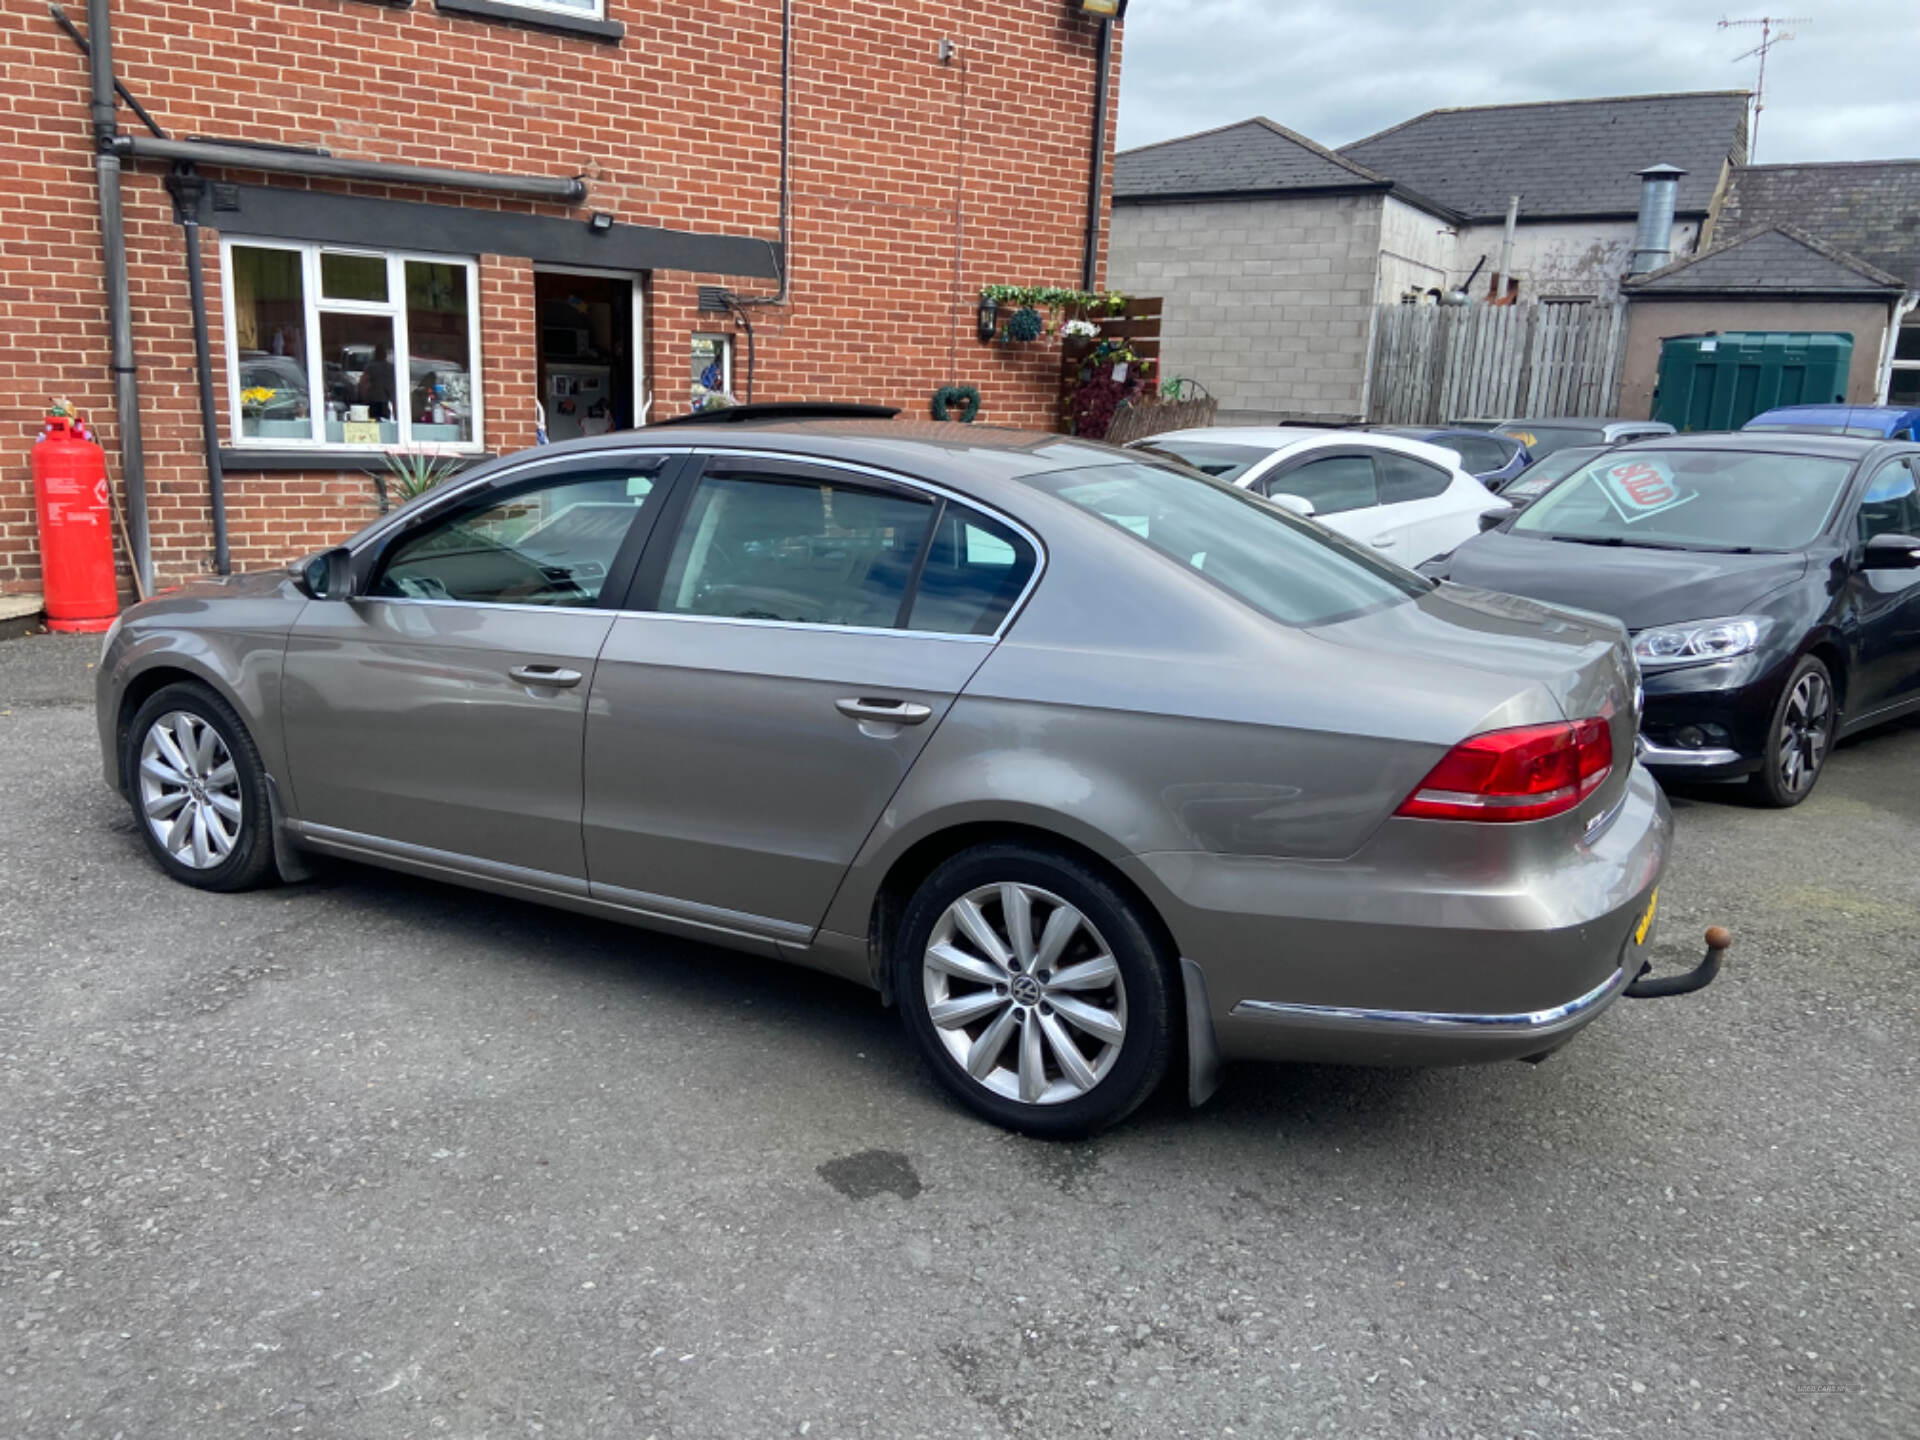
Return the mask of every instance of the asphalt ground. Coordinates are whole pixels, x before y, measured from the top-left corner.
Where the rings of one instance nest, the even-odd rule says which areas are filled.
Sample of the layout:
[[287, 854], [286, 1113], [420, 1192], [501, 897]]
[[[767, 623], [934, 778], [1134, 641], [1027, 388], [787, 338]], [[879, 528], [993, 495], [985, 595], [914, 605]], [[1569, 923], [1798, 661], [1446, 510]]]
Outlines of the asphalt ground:
[[100, 777], [90, 702], [95, 639], [39, 636], [0, 645], [0, 1437], [330, 1437], [1381, 1436], [1920, 1437], [1920, 1005], [1920, 725], [1843, 746], [1803, 808], [1770, 814], [1711, 790], [1677, 796], [1677, 854], [1662, 891], [1662, 968], [1692, 963], [1705, 924], [1736, 933], [1731, 969], [1702, 995], [1617, 1006], [1547, 1064], [1420, 1072], [1242, 1066], [1198, 1113], [1166, 1095], [1107, 1137], [1071, 1146], [1023, 1140], [980, 1125], [944, 1100], [870, 994], [804, 971], [345, 864], [307, 885], [210, 896], [165, 880]]

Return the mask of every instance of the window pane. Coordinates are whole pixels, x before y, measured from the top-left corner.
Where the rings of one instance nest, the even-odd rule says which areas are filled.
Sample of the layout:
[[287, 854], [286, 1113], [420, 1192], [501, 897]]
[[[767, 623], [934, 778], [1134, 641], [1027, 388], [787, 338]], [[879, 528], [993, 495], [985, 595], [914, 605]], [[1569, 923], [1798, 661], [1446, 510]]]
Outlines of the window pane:
[[393, 597], [579, 607], [594, 604], [633, 519], [651, 499], [655, 480], [646, 473], [601, 472], [528, 491], [445, 520], [400, 543], [384, 567], [373, 593]]
[[1444, 493], [1452, 482], [1450, 475], [1437, 467], [1404, 455], [1382, 452], [1373, 457], [1378, 470], [1380, 503], [1387, 504], [1434, 498]]
[[667, 612], [831, 625], [894, 628], [931, 513], [930, 504], [907, 497], [817, 483], [709, 477], [699, 483], [671, 557], [659, 608]]
[[1476, 437], [1450, 437], [1441, 443], [1460, 457], [1463, 468], [1475, 475], [1487, 474], [1503, 468], [1511, 457], [1511, 452], [1497, 441]]
[[1374, 505], [1377, 501], [1373, 459], [1364, 455], [1345, 455], [1313, 460], [1272, 479], [1266, 488], [1269, 495], [1290, 494], [1304, 498], [1313, 504], [1317, 515], [1333, 514]]
[[385, 303], [388, 298], [387, 260], [385, 256], [345, 254], [323, 251], [320, 257], [322, 295], [325, 299]]
[[1895, 358], [1903, 361], [1920, 361], [1920, 325], [1906, 325], [1897, 334]]
[[333, 443], [394, 445], [399, 441], [396, 406], [393, 322], [389, 316], [322, 313], [320, 317], [320, 341], [327, 393], [326, 440]]
[[1430, 590], [1432, 583], [1368, 555], [1362, 547], [1258, 500], [1227, 483], [1149, 465], [1122, 463], [1028, 476], [1026, 482], [1090, 512], [1191, 569], [1250, 606], [1280, 621], [1296, 624], [1323, 623]]
[[695, 411], [732, 403], [731, 382], [732, 342], [728, 335], [696, 334], [691, 337], [691, 374], [690, 407]]
[[913, 604], [908, 629], [956, 634], [992, 634], [1026, 586], [1035, 566], [1034, 548], [1021, 536], [993, 519], [950, 503], [930, 549]]
[[1887, 401], [1890, 405], [1907, 407], [1920, 406], [1920, 368], [1895, 368], [1891, 371]]
[[409, 261], [405, 266], [407, 328], [410, 357], [410, 410], [413, 439], [425, 443], [469, 442], [474, 439], [473, 418], [474, 411], [469, 361], [472, 352], [467, 267], [460, 263]]
[[1863, 499], [1859, 517], [1859, 532], [1863, 542], [1881, 534], [1920, 536], [1920, 500], [1913, 473], [1905, 459], [1887, 462], [1874, 476]]
[[233, 287], [232, 305], [241, 397], [239, 434], [245, 438], [311, 440], [312, 435], [301, 255], [294, 251], [235, 245], [230, 252]]

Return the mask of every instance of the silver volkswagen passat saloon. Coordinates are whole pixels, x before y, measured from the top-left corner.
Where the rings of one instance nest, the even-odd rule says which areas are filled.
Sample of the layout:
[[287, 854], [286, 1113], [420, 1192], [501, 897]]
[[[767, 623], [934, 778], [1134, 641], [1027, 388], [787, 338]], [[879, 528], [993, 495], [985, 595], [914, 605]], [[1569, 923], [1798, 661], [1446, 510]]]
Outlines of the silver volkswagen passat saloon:
[[1671, 828], [1665, 801], [1634, 755], [1636, 676], [1614, 621], [1517, 598], [1434, 584], [1227, 483], [1067, 437], [947, 425], [836, 422], [659, 427], [527, 452], [476, 468], [293, 569], [191, 584], [130, 608], [108, 639], [98, 674], [98, 723], [107, 782], [126, 797], [156, 862], [182, 882], [224, 892], [299, 875], [307, 852], [337, 855], [790, 960], [870, 985], [902, 1009], [907, 1031], [945, 1087], [984, 1117], [1036, 1134], [1080, 1134], [1125, 1116], [1176, 1066], [1197, 1103], [1225, 1058], [1432, 1064], [1545, 1055], [1602, 1012], [1639, 974]]

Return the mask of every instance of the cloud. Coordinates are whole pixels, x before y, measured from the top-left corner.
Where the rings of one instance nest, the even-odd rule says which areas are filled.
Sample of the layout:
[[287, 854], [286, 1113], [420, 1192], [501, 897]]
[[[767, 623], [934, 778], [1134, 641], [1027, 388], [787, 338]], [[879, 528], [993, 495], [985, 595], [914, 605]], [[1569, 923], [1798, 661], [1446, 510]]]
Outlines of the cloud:
[[[1355, 0], [1345, 6], [1302, 0], [1134, 0], [1127, 17], [1119, 116], [1120, 144], [1130, 147], [1263, 114], [1327, 144], [1342, 145], [1431, 108], [1559, 98], [1752, 87], [1756, 62], [1732, 59], [1759, 42], [1758, 29], [1717, 29], [1728, 0], [1568, 4], [1565, 0]], [[1797, 0], [1789, 7], [1816, 16], [1770, 54], [1758, 158], [1768, 162], [1920, 157], [1920, 88], [1913, 81], [1914, 0]]]

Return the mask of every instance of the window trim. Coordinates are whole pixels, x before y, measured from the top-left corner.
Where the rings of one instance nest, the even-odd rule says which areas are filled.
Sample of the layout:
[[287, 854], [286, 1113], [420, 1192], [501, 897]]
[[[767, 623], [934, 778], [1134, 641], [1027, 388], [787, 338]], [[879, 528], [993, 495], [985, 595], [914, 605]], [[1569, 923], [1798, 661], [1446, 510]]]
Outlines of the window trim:
[[[313, 455], [375, 458], [398, 451], [419, 450], [451, 456], [484, 455], [484, 401], [481, 369], [479, 264], [476, 257], [238, 235], [221, 235], [220, 252], [223, 321], [228, 399], [228, 448], [250, 452], [300, 452]], [[363, 315], [391, 319], [394, 337], [396, 402], [402, 387], [401, 367], [406, 366], [406, 391], [410, 394], [412, 355], [406, 315], [405, 267], [409, 262], [463, 266], [467, 279], [468, 347], [468, 384], [472, 414], [471, 436], [465, 441], [413, 441], [411, 406], [396, 403], [396, 437], [394, 443], [353, 444], [327, 441], [324, 428], [325, 364], [320, 342], [320, 318], [323, 313]], [[309, 434], [305, 437], [248, 436], [243, 429], [233, 256], [234, 247], [291, 253], [300, 255], [303, 313], [307, 339], [307, 377], [309, 389]], [[384, 258], [387, 268], [389, 298], [385, 303], [323, 299], [321, 292], [321, 252]]]
[[607, 44], [619, 44], [624, 38], [626, 27], [622, 22], [606, 17], [606, 0], [599, 0], [599, 9], [592, 13], [573, 7], [541, 3], [537, 0], [434, 0], [434, 10], [443, 15], [520, 25]]

